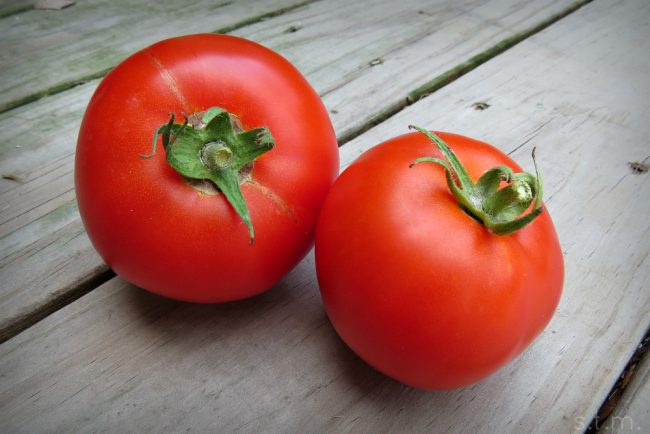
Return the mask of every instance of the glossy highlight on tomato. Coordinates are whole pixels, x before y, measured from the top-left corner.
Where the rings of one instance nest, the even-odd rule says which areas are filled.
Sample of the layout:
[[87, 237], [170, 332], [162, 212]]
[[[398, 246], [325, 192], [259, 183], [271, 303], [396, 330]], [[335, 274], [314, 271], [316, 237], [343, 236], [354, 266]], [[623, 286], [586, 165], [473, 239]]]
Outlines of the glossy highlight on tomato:
[[[110, 72], [101, 82], [88, 105], [79, 133], [75, 165], [75, 184], [80, 213], [91, 242], [104, 260], [117, 274], [136, 285], [158, 294], [180, 300], [205, 303], [235, 300], [253, 296], [270, 288], [295, 266], [312, 246], [315, 223], [324, 198], [338, 172], [338, 150], [335, 135], [326, 110], [317, 94], [297, 69], [281, 56], [254, 42], [227, 35], [201, 34], [179, 37], [159, 42], [134, 54]], [[208, 181], [190, 181], [167, 162], [163, 141], [173, 142], [173, 135], [157, 139], [158, 149], [152, 156], [152, 139], [174, 114], [179, 123], [184, 118], [197, 119], [214, 106], [227, 111], [236, 130], [270, 132], [275, 144], [234, 176], [252, 224], [250, 228], [220, 191]], [[180, 132], [180, 125], [172, 125], [166, 132]], [[252, 245], [252, 227], [256, 235]], [[222, 146], [219, 140], [211, 145]]]
[[[463, 209], [450, 190], [442, 162], [413, 164], [417, 159], [442, 160], [442, 155], [428, 137], [418, 131], [391, 139], [365, 152], [341, 174], [329, 193], [320, 216], [316, 236], [316, 262], [319, 285], [326, 310], [335, 329], [352, 350], [376, 369], [405, 384], [424, 389], [450, 389], [472, 384], [492, 373], [522, 352], [544, 328], [551, 318], [559, 301], [563, 282], [563, 256], [550, 214], [542, 207], [538, 216], [524, 227], [508, 235], [497, 235]], [[497, 149], [485, 143], [455, 134], [437, 133], [463, 164], [473, 182], [495, 166], [507, 166], [515, 172], [522, 172], [517, 164]]]

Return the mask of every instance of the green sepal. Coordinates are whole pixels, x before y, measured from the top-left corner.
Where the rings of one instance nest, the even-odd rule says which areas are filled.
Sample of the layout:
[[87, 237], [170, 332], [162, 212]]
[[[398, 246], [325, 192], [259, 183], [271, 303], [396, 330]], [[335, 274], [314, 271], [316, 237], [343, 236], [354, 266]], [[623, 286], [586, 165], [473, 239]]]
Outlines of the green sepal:
[[429, 131], [410, 124], [409, 128], [414, 129], [425, 135], [436, 144], [443, 155], [450, 164], [453, 170], [452, 172], [458, 181], [459, 185], [462, 190], [466, 190], [473, 186], [473, 183], [466, 170], [453, 151], [449, 148], [447, 144], [436, 135]]
[[[182, 136], [175, 141], [175, 144], [169, 144], [165, 146], [167, 162], [180, 174], [191, 179], [210, 179], [211, 171], [203, 161], [202, 156], [202, 149], [204, 145], [204, 141], [202, 135], [198, 132], [200, 131], [190, 128], [183, 132]], [[165, 139], [163, 138], [163, 144]]]
[[252, 245], [254, 238], [254, 231], [249, 210], [241, 192], [240, 183], [256, 158], [273, 148], [276, 143], [267, 127], [256, 128], [248, 131], [236, 130], [234, 126], [235, 120], [233, 115], [218, 107], [213, 107], [205, 112], [197, 125], [189, 125], [186, 117], [184, 124], [175, 124], [173, 113], [168, 123], [160, 126], [155, 132], [152, 156], [155, 152], [156, 137], [161, 136], [166, 153], [166, 161], [181, 175], [190, 179], [211, 181], [221, 191], [247, 227]]
[[229, 169], [212, 172], [208, 179], [214, 182], [224, 194], [231, 205], [235, 210], [246, 225], [250, 236], [250, 244], [252, 245], [254, 241], [254, 230], [248, 208], [241, 192], [239, 176], [236, 170]]
[[169, 143], [169, 137], [171, 132], [174, 125], [175, 115], [172, 113], [170, 113], [170, 119], [168, 123], [159, 126], [156, 130], [154, 134], [152, 145], [152, 152], [149, 154], [140, 154], [140, 158], [150, 158], [154, 156], [156, 152], [157, 144], [159, 135], [163, 135], [163, 143]]
[[506, 166], [497, 166], [487, 171], [480, 177], [475, 186], [477, 193], [482, 196], [487, 197], [495, 193], [499, 188], [502, 182], [510, 183], [514, 174], [513, 170]]
[[203, 117], [202, 122], [206, 125], [202, 128], [195, 129], [201, 134], [202, 140], [206, 143], [217, 141], [222, 141], [231, 146], [235, 140], [235, 134], [230, 116], [228, 112], [222, 110], [222, 111], [213, 115], [206, 121], [207, 116]]
[[498, 223], [493, 223], [490, 228], [490, 231], [498, 235], [508, 235], [513, 233], [521, 229], [530, 223], [542, 213], [543, 209], [544, 208], [540, 207], [534, 209], [529, 213], [513, 221], [510, 221]]
[[447, 184], [450, 190], [464, 208], [472, 208], [474, 204], [471, 202], [472, 197], [464, 192], [456, 183], [453, 170], [449, 163], [443, 159], [431, 157], [422, 157], [411, 163], [410, 167], [423, 162], [430, 162], [441, 166], [445, 169], [445, 173]]
[[495, 222], [505, 222], [514, 220], [528, 208], [532, 202], [534, 197], [532, 188], [528, 183], [517, 180], [501, 189], [486, 197], [483, 203], [483, 210], [491, 216]]
[[207, 124], [214, 118], [219, 115], [223, 113], [228, 113], [227, 111], [219, 107], [212, 107], [206, 111], [202, 117], [201, 121], [203, 124]]
[[533, 177], [535, 182], [535, 189], [536, 193], [535, 198], [535, 202], [533, 206], [533, 210], [541, 209], [542, 205], [543, 190], [543, 186], [542, 179], [536, 159], [535, 155], [536, 151], [536, 147], [534, 147], [532, 151], [532, 157], [535, 170], [535, 177]]
[[234, 154], [233, 165], [236, 170], [239, 170], [252, 161], [269, 150], [272, 149], [275, 144], [274, 140], [269, 131], [265, 126], [260, 128], [257, 128], [237, 134], [234, 139], [240, 142], [239, 150], [240, 152]]
[[[435, 143], [445, 159], [430, 157], [422, 157], [415, 160], [410, 167], [422, 162], [430, 162], [444, 167], [448, 187], [464, 211], [491, 231], [498, 235], [508, 235], [521, 229], [533, 221], [542, 211], [542, 185], [541, 178], [535, 157], [535, 148], [532, 154], [537, 177], [527, 173], [515, 173], [508, 166], [497, 166], [484, 173], [476, 183], [472, 181], [463, 165], [448, 145], [433, 133], [415, 126], [409, 126], [425, 135]], [[529, 213], [523, 214], [532, 206]], [[501, 188], [502, 182], [508, 184]]]

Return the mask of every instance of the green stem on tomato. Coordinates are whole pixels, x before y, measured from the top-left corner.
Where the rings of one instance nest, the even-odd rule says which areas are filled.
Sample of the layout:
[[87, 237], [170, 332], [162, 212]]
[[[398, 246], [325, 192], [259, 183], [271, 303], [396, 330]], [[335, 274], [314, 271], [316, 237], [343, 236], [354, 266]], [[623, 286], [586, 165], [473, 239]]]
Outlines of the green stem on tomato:
[[[508, 166], [497, 166], [484, 173], [475, 184], [472, 180], [466, 170], [449, 146], [436, 135], [429, 131], [416, 126], [409, 126], [425, 135], [435, 143], [445, 158], [423, 157], [415, 160], [410, 167], [423, 162], [429, 162], [439, 165], [444, 168], [448, 187], [463, 210], [493, 233], [499, 235], [506, 235], [511, 234], [521, 229], [533, 221], [543, 211], [542, 204], [542, 182], [535, 156], [535, 148], [532, 153], [536, 176], [528, 173], [514, 173]], [[533, 205], [529, 213], [523, 213]], [[506, 182], [505, 186], [500, 188], [502, 182]]]
[[169, 122], [155, 129], [152, 147], [152, 154], [140, 156], [147, 159], [155, 154], [158, 136], [162, 136], [162, 143], [165, 149], [167, 162], [181, 175], [190, 179], [211, 181], [220, 190], [248, 228], [251, 245], [254, 240], [254, 231], [249, 211], [240, 189], [240, 178], [249, 173], [256, 158], [274, 147], [275, 142], [267, 126], [246, 131], [241, 130], [238, 120], [234, 115], [218, 107], [213, 107], [205, 112], [196, 122], [190, 125], [186, 116], [183, 124], [174, 123], [174, 115], [171, 113]]

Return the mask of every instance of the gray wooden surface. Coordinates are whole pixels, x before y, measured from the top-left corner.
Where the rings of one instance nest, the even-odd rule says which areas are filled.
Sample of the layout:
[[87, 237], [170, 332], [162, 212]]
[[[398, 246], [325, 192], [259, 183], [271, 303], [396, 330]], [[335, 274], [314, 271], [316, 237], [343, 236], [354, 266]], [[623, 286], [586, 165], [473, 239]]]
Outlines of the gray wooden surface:
[[[473, 1], [462, 4], [439, 1], [411, 0], [397, 3], [390, 1], [349, 2], [345, 0], [335, 0], [315, 3], [237, 30], [235, 34], [253, 39], [279, 51], [305, 73], [328, 107], [338, 136], [343, 139], [365, 129], [398, 107], [405, 105], [408, 96], [420, 86], [473, 57], [492, 50], [495, 44], [533, 28], [562, 12], [573, 4], [568, 1], [545, 0], [512, 2], [499, 0]], [[76, 137], [83, 111], [98, 81], [94, 81], [0, 114], [0, 173], [11, 175], [15, 180], [0, 179], [0, 248], [4, 253], [0, 263], [0, 280], [6, 282], [4, 296], [0, 298], [0, 341], [76, 297], [107, 276], [105, 266], [90, 245], [79, 219], [74, 198], [72, 170]], [[300, 30], [291, 33], [286, 29], [299, 26]]]
[[625, 390], [616, 409], [610, 418], [602, 422], [602, 429], [616, 433], [621, 433], [646, 430], [650, 427], [650, 357], [646, 357], [638, 364], [634, 376]]
[[[149, 294], [110, 274], [90, 247], [78, 217], [72, 187], [72, 166], [76, 128], [97, 80], [0, 113], [0, 173], [12, 179], [0, 179], [0, 324], [7, 341], [0, 345], [0, 432], [102, 431], [387, 432], [579, 432], [586, 429], [650, 325], [650, 269], [647, 262], [650, 249], [650, 175], [632, 172], [628, 162], [650, 162], [650, 82], [647, 77], [650, 48], [650, 4], [645, 0], [612, 1], [596, 0], [579, 8], [572, 2], [539, 1], [364, 1], [360, 2], [326, 1], [310, 3], [233, 31], [276, 49], [303, 71], [325, 100], [342, 143], [342, 168], [371, 146], [405, 131], [409, 123], [476, 137], [495, 144], [531, 171], [530, 152], [535, 145], [545, 181], [546, 203], [556, 224], [565, 255], [567, 273], [563, 298], [551, 324], [522, 356], [478, 385], [450, 392], [424, 392], [403, 386], [377, 373], [356, 357], [336, 336], [323, 310], [316, 281], [312, 253], [269, 293], [243, 302], [206, 306], [173, 302]], [[40, 84], [17, 90], [8, 100], [28, 99], [60, 78], [66, 82], [99, 73], [136, 48], [108, 40], [87, 24], [88, 38], [110, 51], [113, 42], [123, 53], [68, 78], [65, 55], [60, 56], [61, 76], [33, 72]], [[39, 26], [3, 22], [0, 32], [27, 40], [82, 27], [82, 8], [65, 18], [74, 5]], [[634, 418], [634, 432], [648, 432], [647, 361], [616, 415]], [[237, 17], [215, 18], [219, 28], [237, 24], [270, 11], [236, 3], [225, 6], [241, 12]], [[152, 42], [116, 13], [122, 33], [133, 32], [133, 47]], [[18, 79], [14, 70], [2, 68], [2, 84]], [[37, 50], [29, 64], [38, 66], [45, 54]], [[27, 20], [31, 11], [2, 18]], [[487, 102], [487, 110], [476, 110], [475, 102]], [[84, 46], [70, 45], [84, 57]], [[42, 319], [16, 336], [19, 329]], [[97, 12], [108, 4], [96, 1]]]
[[[0, 36], [3, 48], [0, 52], [0, 62], [3, 72], [0, 82], [0, 110], [14, 107], [42, 96], [62, 90], [104, 74], [109, 69], [131, 53], [159, 40], [180, 34], [227, 31], [263, 17], [298, 7], [308, 2], [297, 0], [242, 0], [237, 2], [207, 0], [187, 2], [178, 1], [148, 2], [133, 0], [85, 0], [61, 11], [30, 10], [0, 18]], [[52, 71], [48, 75], [42, 71]]]

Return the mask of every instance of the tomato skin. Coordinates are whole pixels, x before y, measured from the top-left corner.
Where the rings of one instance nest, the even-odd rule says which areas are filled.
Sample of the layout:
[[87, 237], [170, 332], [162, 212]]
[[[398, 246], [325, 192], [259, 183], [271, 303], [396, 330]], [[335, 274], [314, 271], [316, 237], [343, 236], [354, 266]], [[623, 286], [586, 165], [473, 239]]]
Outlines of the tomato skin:
[[[442, 167], [424, 162], [409, 169], [410, 163], [423, 156], [442, 157], [431, 141], [421, 133], [410, 133], [387, 141], [367, 151], [342, 173], [330, 191], [321, 212], [316, 234], [316, 263], [319, 284], [326, 311], [337, 332], [353, 351], [375, 368], [398, 381], [421, 389], [450, 389], [471, 384], [490, 374], [522, 352], [548, 323], [559, 301], [563, 282], [563, 257], [554, 227], [547, 210], [526, 227], [509, 236], [495, 235], [462, 211], [448, 188]], [[474, 181], [487, 170], [498, 165], [507, 165], [519, 173], [522, 169], [504, 154], [487, 144], [455, 134], [436, 133], [454, 150]]]
[[[338, 172], [338, 149], [334, 132], [326, 110], [317, 94], [299, 72], [281, 56], [251, 41], [224, 35], [201, 34], [179, 37], [159, 42], [129, 57], [104, 78], [90, 101], [80, 129], [75, 162], [75, 184], [80, 213], [91, 242], [108, 265], [121, 277], [147, 290], [176, 299], [203, 303], [229, 301], [249, 297], [269, 289], [293, 268], [311, 247], [316, 220], [324, 198]], [[240, 186], [250, 212], [256, 235], [254, 244], [250, 246], [247, 228], [222, 194], [208, 195], [195, 191], [167, 162], [161, 145], [154, 157], [147, 159], [156, 128], [168, 122], [170, 113], [188, 114], [202, 112], [216, 105], [238, 116], [246, 129], [268, 126], [276, 142], [276, 147], [254, 161], [251, 179]]]

